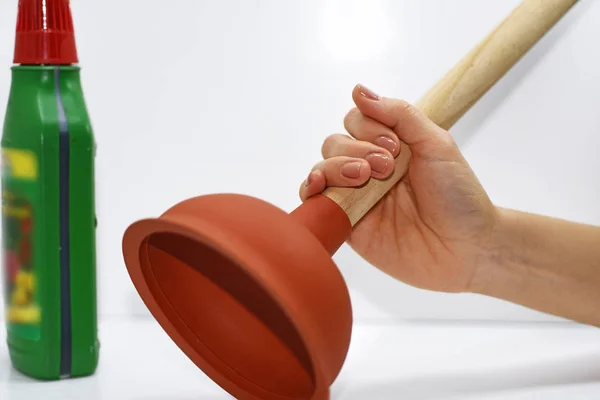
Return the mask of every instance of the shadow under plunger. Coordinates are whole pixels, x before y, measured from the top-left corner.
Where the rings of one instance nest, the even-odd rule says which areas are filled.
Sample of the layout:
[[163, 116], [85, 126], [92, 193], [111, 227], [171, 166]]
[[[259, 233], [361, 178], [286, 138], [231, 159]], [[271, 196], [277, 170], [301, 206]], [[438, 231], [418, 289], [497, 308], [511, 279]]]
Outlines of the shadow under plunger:
[[[352, 332], [352, 309], [347, 286], [331, 257], [347, 239], [353, 226], [408, 172], [411, 156], [410, 148], [403, 143], [392, 176], [384, 180], [372, 179], [360, 188], [328, 188], [324, 193], [309, 199], [289, 214], [266, 202], [249, 196], [230, 194], [217, 194], [195, 197], [177, 204], [158, 218], [137, 221], [126, 230], [123, 240], [123, 253], [128, 272], [142, 300], [165, 331], [187, 356], [215, 382], [237, 399], [256, 400], [279, 400], [288, 399], [323, 400], [329, 398], [329, 388], [339, 374], [346, 357]], [[436, 84], [416, 105], [441, 128], [448, 129], [550, 29], [576, 0], [525, 0], [491, 33]]]

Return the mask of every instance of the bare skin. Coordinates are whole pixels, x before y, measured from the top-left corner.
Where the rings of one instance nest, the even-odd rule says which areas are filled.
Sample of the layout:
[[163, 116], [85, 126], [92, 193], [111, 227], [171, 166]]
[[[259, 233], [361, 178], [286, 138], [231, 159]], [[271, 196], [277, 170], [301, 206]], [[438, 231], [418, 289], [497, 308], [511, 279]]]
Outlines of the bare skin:
[[328, 137], [322, 147], [323, 160], [314, 166], [299, 192], [302, 201], [321, 192], [328, 186], [360, 186], [368, 180], [387, 177], [393, 170], [393, 158], [398, 155], [399, 139], [411, 147], [412, 157], [407, 176], [395, 187], [355, 226], [348, 243], [364, 259], [387, 274], [410, 285], [429, 290], [458, 293], [473, 292], [506, 300], [534, 309], [591, 325], [600, 326], [600, 228], [501, 208], [494, 205], [448, 132], [437, 126], [416, 108], [402, 100], [381, 97], [359, 84], [354, 88], [352, 96], [356, 106], [345, 116], [344, 125], [349, 135], [335, 134]]

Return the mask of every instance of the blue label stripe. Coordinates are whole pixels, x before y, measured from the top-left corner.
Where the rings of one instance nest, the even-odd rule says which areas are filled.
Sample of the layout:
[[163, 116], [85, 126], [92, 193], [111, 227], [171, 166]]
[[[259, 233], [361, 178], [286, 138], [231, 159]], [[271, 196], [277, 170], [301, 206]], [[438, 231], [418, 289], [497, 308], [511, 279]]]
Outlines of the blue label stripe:
[[61, 313], [60, 324], [61, 328], [60, 371], [61, 377], [70, 377], [72, 366], [72, 341], [71, 318], [70, 261], [69, 200], [69, 180], [70, 138], [67, 120], [60, 88], [60, 67], [55, 67], [54, 75], [55, 79], [55, 89], [58, 113], [59, 129], [59, 218], [60, 240], [60, 308]]

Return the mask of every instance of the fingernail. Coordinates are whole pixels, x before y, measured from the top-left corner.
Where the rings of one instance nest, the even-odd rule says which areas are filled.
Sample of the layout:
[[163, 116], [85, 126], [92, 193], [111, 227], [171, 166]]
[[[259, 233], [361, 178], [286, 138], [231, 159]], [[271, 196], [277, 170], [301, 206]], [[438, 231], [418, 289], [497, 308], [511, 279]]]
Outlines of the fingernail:
[[363, 163], [359, 162], [349, 162], [341, 167], [341, 173], [344, 177], [352, 179], [358, 178], [360, 175], [360, 169]]
[[370, 164], [372, 170], [378, 173], [385, 173], [387, 169], [389, 162], [390, 161], [388, 157], [382, 154], [375, 153], [369, 155], [365, 158]]
[[381, 147], [389, 151], [392, 155], [396, 155], [397, 146], [395, 142], [391, 139], [388, 137], [383, 136], [378, 138], [375, 142], [376, 145]]
[[360, 84], [357, 86], [359, 87], [359, 91], [362, 96], [371, 100], [380, 100], [381, 98], [380, 96], [368, 88]]
[[309, 186], [311, 182], [311, 177], [313, 173], [313, 171], [311, 171], [307, 177], [305, 181], [305, 186]]

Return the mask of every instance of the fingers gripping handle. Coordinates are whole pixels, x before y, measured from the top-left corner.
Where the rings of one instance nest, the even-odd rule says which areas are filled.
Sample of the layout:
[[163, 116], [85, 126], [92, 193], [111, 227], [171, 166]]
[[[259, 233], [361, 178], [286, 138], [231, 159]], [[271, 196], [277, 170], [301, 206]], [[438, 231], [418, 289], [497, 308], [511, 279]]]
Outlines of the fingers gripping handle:
[[[417, 107], [421, 109], [427, 117], [444, 129], [449, 129], [465, 113], [564, 15], [577, 0], [525, 0], [475, 47], [417, 102]], [[409, 147], [401, 142], [401, 150], [395, 161], [395, 171], [388, 179], [380, 180], [372, 178], [363, 186], [356, 188], [328, 187], [323, 194], [337, 203], [347, 214], [353, 226], [394, 186], [398, 183], [407, 172], [411, 156]]]
[[323, 194], [331, 199], [339, 205], [348, 216], [353, 227], [376, 203], [377, 203], [390, 188], [400, 181], [407, 171], [411, 157], [410, 147], [401, 141], [400, 143], [400, 151], [395, 160], [394, 170], [391, 176], [383, 180], [371, 179], [362, 186], [357, 188], [343, 187], [330, 187], [325, 190]]

